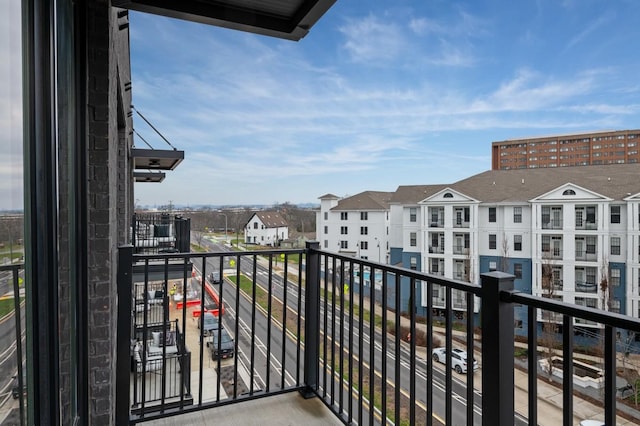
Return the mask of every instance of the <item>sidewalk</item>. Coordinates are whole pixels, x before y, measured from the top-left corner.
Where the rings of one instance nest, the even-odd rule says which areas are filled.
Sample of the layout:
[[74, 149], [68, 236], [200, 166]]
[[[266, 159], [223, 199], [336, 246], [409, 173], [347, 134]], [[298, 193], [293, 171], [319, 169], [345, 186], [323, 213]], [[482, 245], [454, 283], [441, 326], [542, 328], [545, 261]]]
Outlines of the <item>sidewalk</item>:
[[[539, 378], [537, 382], [537, 405], [538, 425], [546, 425], [555, 426], [563, 423], [563, 399], [562, 388], [550, 384]], [[515, 367], [514, 374], [514, 404], [516, 412], [526, 418], [528, 417], [528, 374]], [[574, 395], [573, 402], [573, 424], [577, 426], [581, 420], [591, 419], [603, 421], [605, 408], [596, 406], [592, 403]], [[635, 425], [639, 422], [628, 420], [618, 415], [616, 421], [617, 425]], [[410, 327], [410, 320], [401, 316], [401, 326]], [[481, 352], [476, 349], [474, 356], [482, 366]], [[477, 374], [477, 383], [482, 383], [482, 368], [480, 368]], [[426, 356], [425, 348], [416, 346], [416, 352]], [[396, 316], [389, 315], [392, 321]], [[596, 399], [598, 390], [594, 390]], [[382, 310], [376, 306], [376, 310]], [[479, 390], [480, 385], [475, 388]]]

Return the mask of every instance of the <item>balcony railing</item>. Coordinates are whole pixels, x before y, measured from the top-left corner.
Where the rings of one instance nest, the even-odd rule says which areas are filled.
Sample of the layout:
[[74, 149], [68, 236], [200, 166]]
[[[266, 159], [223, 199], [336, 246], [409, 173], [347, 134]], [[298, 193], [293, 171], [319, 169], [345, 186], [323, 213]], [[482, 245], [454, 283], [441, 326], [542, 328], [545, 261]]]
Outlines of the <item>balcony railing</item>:
[[553, 260], [561, 259], [563, 258], [563, 254], [561, 249], [546, 249], [548, 250], [543, 249], [542, 251], [542, 255], [543, 259], [555, 259]]
[[186, 252], [190, 251], [190, 219], [179, 216], [174, 216], [167, 213], [135, 213], [132, 219], [132, 226], [130, 231], [131, 243], [135, 248], [136, 253], [152, 254], [157, 253], [167, 253]]
[[597, 253], [595, 252], [589, 252], [585, 250], [576, 250], [575, 254], [575, 258], [576, 260], [587, 261], [597, 261]]
[[[2, 357], [0, 357], [0, 370], [3, 374], [0, 380], [0, 389], [6, 390], [6, 397], [0, 397], [5, 402], [0, 404], [0, 408], [4, 419], [2, 424], [17, 424], [26, 425], [27, 401], [25, 392], [26, 386], [26, 359], [25, 345], [26, 341], [25, 320], [26, 311], [25, 306], [24, 279], [24, 264], [14, 264], [0, 265], [0, 291], [1, 299], [8, 305], [2, 306], [6, 313], [3, 317], [0, 313], [0, 340]], [[3, 405], [10, 404], [9, 395], [18, 402], [13, 408], [8, 409]]]
[[575, 286], [575, 290], [578, 292], [593, 293], [597, 293], [598, 287], [596, 283], [594, 282], [576, 281]]
[[469, 248], [464, 246], [465, 245], [453, 245], [453, 254], [458, 255], [468, 255], [469, 253]]
[[444, 253], [444, 246], [429, 246], [429, 253], [434, 254], [440, 254]]
[[429, 227], [436, 228], [440, 228], [444, 227], [444, 218], [439, 218], [435, 220], [432, 219], [429, 223]]
[[[240, 410], [245, 401], [291, 392], [321, 399], [340, 421], [349, 424], [429, 424], [435, 418], [449, 424], [511, 425], [516, 421], [538, 425], [537, 383], [542, 311], [558, 321], [553, 330], [562, 342], [555, 351], [562, 359], [563, 424], [573, 424], [574, 385], [572, 361], [575, 355], [574, 324], [597, 323], [602, 330], [603, 387], [602, 396], [605, 424], [616, 424], [616, 354], [629, 350], [617, 343], [617, 335], [640, 332], [639, 319], [513, 291], [513, 276], [500, 272], [481, 274], [481, 286], [415, 271], [321, 251], [316, 243], [309, 243], [306, 249], [233, 252], [133, 255], [134, 247], [120, 248], [118, 278], [118, 331], [116, 373], [116, 424], [132, 424], [237, 403]], [[528, 387], [526, 413], [514, 414], [515, 322], [516, 306], [525, 329]], [[472, 367], [465, 373], [454, 373], [453, 348], [462, 349], [480, 359], [483, 380], [476, 379]], [[162, 264], [166, 274], [132, 274], [133, 265]], [[432, 352], [438, 345], [447, 349], [443, 365], [433, 360]], [[443, 306], [435, 307], [432, 297], [421, 297], [422, 293], [433, 295], [436, 288], [445, 297]], [[213, 269], [222, 272], [222, 283], [214, 284], [205, 279]], [[169, 277], [170, 264], [182, 267], [182, 278]], [[381, 280], [357, 280], [357, 271], [368, 272]], [[16, 340], [22, 337], [19, 314], [16, 318]], [[18, 284], [18, 270], [3, 267], [0, 272], [10, 271]], [[208, 327], [210, 317], [218, 318], [219, 327]], [[480, 312], [475, 311], [475, 297], [480, 302]]]
[[551, 220], [543, 222], [542, 225], [542, 229], [562, 229], [562, 220], [560, 219], [551, 219]]
[[[574, 349], [572, 337], [574, 323], [597, 322], [605, 325], [605, 383], [614, 385], [605, 388], [605, 420], [615, 417], [615, 336], [619, 328], [640, 332], [640, 321], [628, 317], [514, 292], [512, 276], [497, 272], [482, 274], [482, 286], [321, 251], [312, 243], [305, 250], [159, 255], [168, 265], [170, 259], [184, 265], [192, 261], [197, 277], [207, 276], [210, 269], [225, 271], [223, 283], [215, 286], [205, 281], [195, 304], [175, 307], [167, 297], [162, 306], [169, 313], [161, 315], [170, 330], [176, 327], [177, 353], [168, 354], [162, 371], [153, 371], [155, 382], [144, 372], [117, 371], [150, 387], [155, 383], [166, 383], [163, 392], [153, 400], [143, 392], [137, 400], [128, 395], [131, 420], [136, 422], [292, 391], [319, 398], [345, 423], [371, 423], [381, 418], [390, 423], [424, 424], [435, 415], [448, 424], [473, 424], [475, 401], [481, 401], [483, 424], [514, 424], [514, 305], [526, 307], [528, 328], [529, 411], [526, 422], [537, 423], [537, 373], [538, 354], [535, 350], [541, 318], [557, 320], [563, 331], [563, 359], [572, 360]], [[429, 355], [438, 344], [452, 350], [454, 344], [470, 353], [482, 353], [483, 391], [480, 399], [472, 369], [460, 377], [464, 385], [464, 404], [460, 404], [453, 387], [452, 368], [445, 368], [441, 379], [436, 379], [437, 365]], [[223, 327], [233, 338], [234, 357], [229, 359], [211, 359], [210, 337], [200, 333], [201, 319], [213, 295], [226, 310], [218, 316]], [[566, 373], [563, 379], [565, 421], [573, 416], [573, 381]], [[436, 285], [445, 299], [442, 304], [429, 297], [426, 306], [417, 305], [417, 310], [407, 308], [409, 300], [420, 300], [419, 290], [432, 294]], [[356, 273], [363, 270], [382, 278], [373, 288], [367, 280], [361, 285]], [[465, 330], [482, 327], [481, 337], [471, 331], [453, 333], [455, 316]], [[183, 393], [180, 397], [171, 394], [169, 383], [179, 383]], [[169, 293], [171, 282], [161, 280], [161, 297]], [[480, 297], [482, 316], [474, 311], [473, 297]], [[405, 335], [425, 337], [403, 342]], [[443, 398], [444, 406], [434, 404], [434, 400]], [[191, 279], [185, 272], [183, 287]], [[409, 374], [418, 370], [425, 371], [426, 375]], [[143, 303], [142, 308], [153, 309], [153, 305]], [[452, 367], [452, 359], [446, 359], [446, 365]], [[132, 259], [121, 264], [126, 268]], [[390, 324], [383, 328], [375, 324]]]

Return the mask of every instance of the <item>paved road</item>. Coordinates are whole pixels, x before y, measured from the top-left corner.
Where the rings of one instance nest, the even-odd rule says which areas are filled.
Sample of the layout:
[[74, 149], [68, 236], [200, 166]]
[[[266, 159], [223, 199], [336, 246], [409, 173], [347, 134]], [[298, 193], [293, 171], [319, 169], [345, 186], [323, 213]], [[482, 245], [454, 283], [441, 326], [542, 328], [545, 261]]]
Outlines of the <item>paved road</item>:
[[[407, 395], [411, 378], [415, 377], [416, 390], [415, 397], [419, 408], [425, 409], [426, 405], [427, 386], [432, 386], [434, 412], [437, 419], [443, 419], [445, 410], [445, 382], [444, 367], [439, 364], [435, 364], [433, 384], [428, 384], [427, 367], [426, 358], [416, 358], [413, 366], [410, 361], [410, 354], [405, 344], [401, 348], [400, 355], [397, 359], [393, 348], [394, 339], [390, 339], [385, 354], [382, 350], [381, 337], [379, 333], [374, 340], [373, 351], [374, 369], [379, 373], [382, 369], [382, 362], [386, 362], [387, 378], [394, 378], [397, 366], [400, 373], [400, 384], [403, 393]], [[454, 423], [466, 423], [466, 385], [456, 373], [452, 373], [452, 381], [453, 385], [451, 399], [453, 406], [452, 410]], [[349, 336], [353, 330], [353, 338], [356, 342], [360, 342], [359, 330], [354, 328], [348, 321], [348, 312], [344, 313], [346, 321], [340, 323], [340, 310], [332, 310], [332, 314], [336, 316], [336, 324], [332, 320], [331, 314], [328, 315], [329, 323], [325, 326], [327, 335], [333, 335], [331, 328], [336, 327], [335, 339], [340, 335], [338, 331], [342, 327], [344, 336]], [[369, 336], [369, 325], [363, 327], [362, 341], [364, 346], [361, 352], [364, 361], [371, 359], [371, 340]], [[258, 263], [256, 267], [256, 284], [267, 289], [268, 269]], [[271, 284], [274, 297], [282, 300], [284, 296], [284, 284], [281, 278], [274, 277]], [[481, 400], [481, 394], [477, 392], [474, 401], [474, 424], [481, 424], [480, 412]], [[253, 273], [253, 262], [242, 258], [240, 266], [241, 271], [250, 277]], [[296, 300], [300, 297], [297, 283], [290, 283], [287, 288], [291, 300]], [[235, 304], [235, 293], [227, 291], [223, 293], [227, 301], [226, 306]], [[229, 251], [229, 249], [211, 242], [207, 242], [207, 250]], [[250, 312], [246, 311], [240, 314], [250, 316]], [[212, 263], [218, 265], [218, 259], [214, 259]], [[255, 330], [256, 335], [260, 334], [261, 330]], [[207, 264], [207, 270], [214, 265]], [[339, 282], [337, 287], [342, 288]], [[228, 300], [231, 295], [233, 300]], [[321, 317], [325, 316], [322, 311]]]

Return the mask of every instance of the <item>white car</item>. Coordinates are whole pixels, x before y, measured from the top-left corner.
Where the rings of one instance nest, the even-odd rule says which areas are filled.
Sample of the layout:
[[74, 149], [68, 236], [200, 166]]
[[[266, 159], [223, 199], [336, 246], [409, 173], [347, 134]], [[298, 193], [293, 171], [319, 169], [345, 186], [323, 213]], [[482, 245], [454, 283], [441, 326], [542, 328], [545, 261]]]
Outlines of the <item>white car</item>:
[[[459, 349], [453, 348], [451, 355], [451, 366], [457, 373], [461, 374], [467, 372], [467, 352]], [[446, 363], [446, 348], [437, 348], [433, 350], [432, 355], [433, 360], [442, 363]], [[473, 363], [473, 371], [476, 371], [478, 368], [478, 363], [474, 358]]]

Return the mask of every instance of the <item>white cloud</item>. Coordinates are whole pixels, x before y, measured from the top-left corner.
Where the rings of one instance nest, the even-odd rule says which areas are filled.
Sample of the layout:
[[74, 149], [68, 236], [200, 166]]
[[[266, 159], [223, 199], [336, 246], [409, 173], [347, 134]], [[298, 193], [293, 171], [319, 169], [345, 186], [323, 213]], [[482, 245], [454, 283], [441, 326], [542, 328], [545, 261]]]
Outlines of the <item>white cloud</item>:
[[405, 39], [399, 26], [395, 24], [384, 22], [373, 14], [360, 20], [354, 19], [349, 20], [338, 30], [345, 35], [346, 39], [343, 46], [354, 62], [385, 61], [391, 60], [402, 52], [406, 44]]
[[580, 43], [581, 43], [600, 28], [610, 23], [614, 20], [616, 15], [613, 11], [609, 10], [604, 14], [599, 16], [594, 20], [589, 23], [584, 29], [573, 37], [567, 44], [566, 49], [569, 49]]

